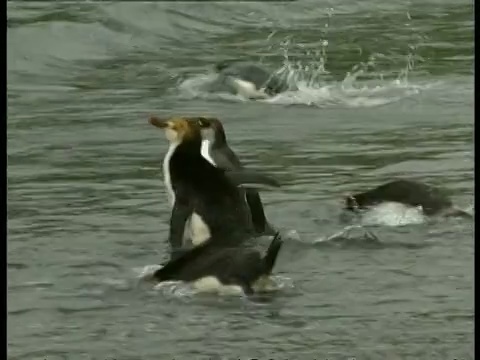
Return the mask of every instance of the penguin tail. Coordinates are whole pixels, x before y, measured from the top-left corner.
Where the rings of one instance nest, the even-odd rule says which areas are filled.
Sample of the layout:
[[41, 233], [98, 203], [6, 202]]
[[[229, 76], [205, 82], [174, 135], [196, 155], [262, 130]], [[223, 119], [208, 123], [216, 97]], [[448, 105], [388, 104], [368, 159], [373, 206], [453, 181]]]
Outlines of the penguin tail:
[[275, 264], [280, 250], [283, 244], [283, 241], [281, 237], [279, 232], [277, 232], [274, 237], [269, 246], [263, 260], [265, 274], [270, 274], [272, 271]]

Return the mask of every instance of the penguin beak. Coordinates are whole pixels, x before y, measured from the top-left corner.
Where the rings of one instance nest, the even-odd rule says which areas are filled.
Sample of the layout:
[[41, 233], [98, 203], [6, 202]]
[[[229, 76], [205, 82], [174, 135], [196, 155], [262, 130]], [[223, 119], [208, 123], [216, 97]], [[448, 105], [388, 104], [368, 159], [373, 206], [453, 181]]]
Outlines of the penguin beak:
[[163, 129], [168, 128], [169, 128], [171, 124], [168, 120], [159, 118], [154, 116], [151, 116], [149, 119], [149, 123], [156, 127]]

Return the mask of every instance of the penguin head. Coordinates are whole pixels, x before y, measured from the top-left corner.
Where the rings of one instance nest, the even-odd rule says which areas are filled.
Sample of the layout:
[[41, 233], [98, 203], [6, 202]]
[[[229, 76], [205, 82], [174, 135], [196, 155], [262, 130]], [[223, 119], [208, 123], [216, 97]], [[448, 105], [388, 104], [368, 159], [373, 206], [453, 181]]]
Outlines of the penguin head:
[[355, 195], [354, 195], [348, 194], [350, 195], [346, 195], [344, 199], [345, 199], [345, 207], [347, 210], [354, 211], [358, 210], [359, 206], [358, 201]]
[[224, 60], [226, 61], [219, 62], [214, 65], [214, 71], [216, 72], [220, 72], [226, 69], [231, 66], [234, 62], [235, 61], [229, 60]]
[[185, 117], [174, 117], [163, 119], [152, 115], [149, 119], [149, 123], [158, 128], [164, 129], [166, 138], [172, 143], [180, 143], [186, 140], [201, 139], [201, 128], [197, 121], [192, 120], [191, 118]]
[[202, 129], [202, 133], [203, 137], [208, 139], [213, 136], [218, 141], [222, 143], [226, 142], [226, 136], [224, 128], [221, 122], [218, 118], [214, 117], [197, 117], [196, 119], [198, 126]]

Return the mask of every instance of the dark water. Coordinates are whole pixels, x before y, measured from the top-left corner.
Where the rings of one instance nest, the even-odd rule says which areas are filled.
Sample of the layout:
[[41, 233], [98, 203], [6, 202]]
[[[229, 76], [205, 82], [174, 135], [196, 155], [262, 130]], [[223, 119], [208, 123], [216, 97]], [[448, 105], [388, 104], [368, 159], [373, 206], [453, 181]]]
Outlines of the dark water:
[[[224, 359], [256, 357], [260, 359], [473, 359], [473, 221], [455, 219], [423, 221], [414, 216], [401, 221], [383, 212], [369, 222], [383, 246], [360, 243], [320, 241], [344, 229], [339, 221], [340, 197], [346, 192], [360, 190], [397, 176], [406, 176], [446, 187], [459, 207], [468, 208], [473, 202], [473, 9], [471, 1], [435, 0], [419, 1], [342, 0], [276, 3], [47, 3], [8, 3], [8, 351], [10, 359]], [[162, 134], [146, 123], [148, 114], [214, 114], [224, 121], [231, 145], [250, 167], [267, 169], [284, 183], [281, 190], [262, 193], [267, 214], [273, 225], [299, 232], [300, 239], [287, 242], [275, 270], [284, 287], [266, 304], [233, 297], [209, 297], [161, 291], [139, 283], [138, 271], [163, 259], [169, 211], [161, 178], [161, 163], [167, 144]], [[265, 102], [246, 101], [231, 96], [202, 94], [196, 90], [216, 61], [236, 58], [261, 62], [273, 69], [282, 69], [300, 89]]]

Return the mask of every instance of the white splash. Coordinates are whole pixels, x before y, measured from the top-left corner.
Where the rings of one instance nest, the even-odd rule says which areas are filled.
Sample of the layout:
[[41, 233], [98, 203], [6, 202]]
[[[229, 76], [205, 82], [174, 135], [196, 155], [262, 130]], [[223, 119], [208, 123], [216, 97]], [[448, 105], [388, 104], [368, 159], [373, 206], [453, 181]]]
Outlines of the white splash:
[[150, 278], [153, 274], [156, 271], [163, 267], [162, 266], [157, 264], [152, 264], [154, 265], [147, 265], [143, 267], [139, 268], [135, 268], [133, 269], [134, 273], [138, 276], [136, 277], [141, 280]]
[[[376, 107], [400, 101], [401, 100], [418, 94], [422, 91], [430, 88], [436, 84], [410, 84], [396, 80], [377, 82], [365, 82], [360, 86], [355, 86], [355, 80], [350, 79], [350, 74], [341, 82], [320, 83], [314, 84], [308, 81], [295, 81], [296, 90], [290, 90], [272, 97], [264, 98], [258, 98], [254, 101], [277, 105], [304, 105], [320, 107], [321, 108], [341, 105], [345, 107], [354, 108]], [[185, 80], [179, 87], [183, 95], [189, 98], [194, 98], [219, 99], [238, 102], [253, 101], [249, 99], [250, 96], [235, 95], [227, 93], [209, 93], [202, 91], [202, 87], [210, 81], [212, 77], [204, 76]]]
[[[327, 236], [323, 236], [314, 240], [313, 243], [319, 243], [323, 242], [334, 241], [340, 238], [359, 238], [363, 237], [364, 238], [373, 240], [377, 240], [376, 236], [370, 232], [361, 225], [350, 225], [335, 233]], [[357, 230], [361, 233], [357, 234], [353, 231]]]
[[[385, 55], [379, 53], [371, 55], [367, 62], [355, 65], [350, 72], [346, 73], [342, 81], [330, 80], [330, 74], [326, 67], [328, 41], [322, 42], [322, 49], [314, 54], [310, 53], [301, 61], [292, 61], [288, 55], [289, 48], [294, 44], [287, 40], [282, 46], [284, 61], [283, 65], [275, 73], [279, 78], [285, 80], [291, 90], [282, 93], [272, 97], [255, 96], [253, 86], [247, 82], [240, 81], [236, 84], [240, 93], [236, 95], [225, 93], [209, 93], [205, 91], [207, 85], [214, 81], [217, 75], [213, 73], [198, 75], [183, 81], [179, 86], [180, 93], [189, 98], [208, 98], [239, 102], [256, 101], [276, 105], [304, 105], [320, 107], [341, 106], [352, 108], [377, 107], [396, 102], [415, 95], [436, 85], [432, 83], [413, 84], [409, 79], [409, 74], [413, 69], [413, 54], [407, 54], [405, 67], [397, 71], [396, 78], [384, 79], [383, 74], [375, 71], [378, 60], [385, 59]], [[365, 75], [371, 80], [358, 80], [359, 77]]]
[[424, 214], [421, 207], [415, 207], [407, 206], [403, 204], [394, 202], [386, 202], [371, 208], [363, 213], [361, 217], [361, 221], [362, 225], [376, 225], [397, 226], [401, 226], [413, 224], [421, 224], [425, 222], [427, 218]]

